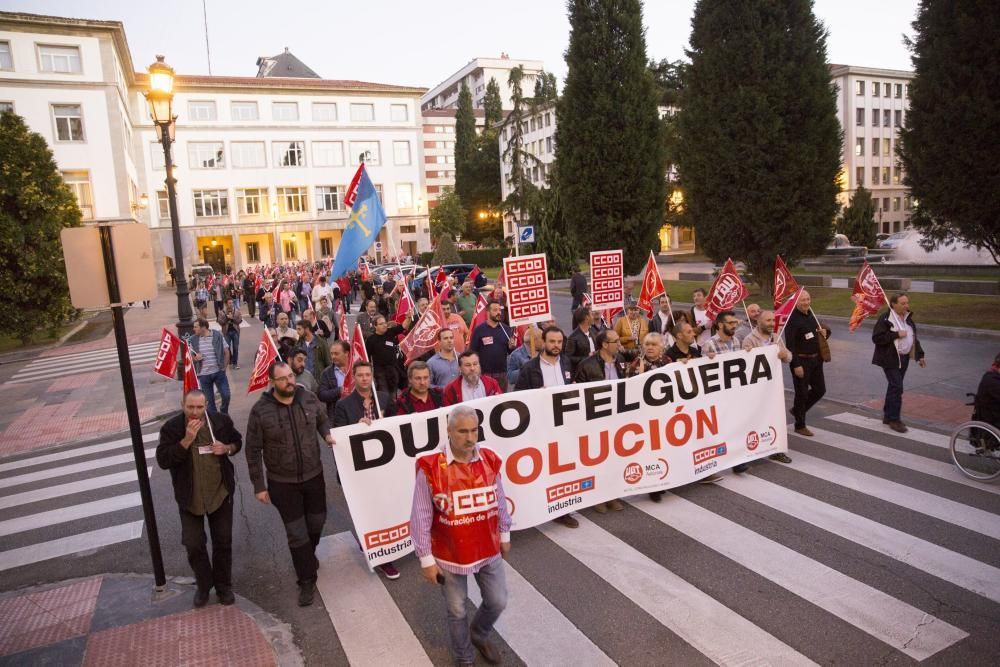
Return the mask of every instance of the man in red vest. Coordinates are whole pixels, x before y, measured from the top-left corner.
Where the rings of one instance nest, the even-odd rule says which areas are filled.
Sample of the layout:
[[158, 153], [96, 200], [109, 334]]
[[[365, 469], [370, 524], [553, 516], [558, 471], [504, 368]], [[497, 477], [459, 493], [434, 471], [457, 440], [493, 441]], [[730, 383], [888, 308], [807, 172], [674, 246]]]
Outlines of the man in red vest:
[[[457, 665], [473, 665], [473, 645], [489, 664], [499, 664], [501, 659], [498, 651], [487, 639], [508, 601], [503, 560], [510, 548], [509, 533], [511, 521], [501, 480], [501, 460], [494, 452], [477, 445], [479, 422], [477, 414], [471, 407], [459, 405], [450, 412], [448, 422], [448, 445], [418, 458], [416, 465], [416, 479], [410, 523], [414, 546], [426, 579], [433, 584], [440, 584], [446, 601], [452, 651]], [[466, 613], [467, 579], [470, 574], [474, 575], [482, 593], [482, 602], [469, 627]]]

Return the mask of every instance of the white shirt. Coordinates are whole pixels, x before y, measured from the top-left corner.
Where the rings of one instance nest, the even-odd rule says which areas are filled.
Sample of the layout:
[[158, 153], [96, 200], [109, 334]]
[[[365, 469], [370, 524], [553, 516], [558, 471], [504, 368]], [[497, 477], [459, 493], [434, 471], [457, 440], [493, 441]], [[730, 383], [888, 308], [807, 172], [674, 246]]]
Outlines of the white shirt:
[[700, 347], [705, 345], [712, 336], [711, 330], [712, 326], [712, 320], [708, 318], [707, 314], [705, 309], [695, 307], [692, 309], [695, 319], [695, 326], [704, 326], [704, 330], [697, 337], [696, 342]]
[[901, 320], [903, 319], [894, 313], [890, 315], [890, 321], [893, 322], [893, 330], [898, 331], [900, 330], [896, 322], [902, 321], [906, 332], [906, 336], [902, 338], [897, 338], [895, 341], [898, 353], [903, 356], [908, 356], [914, 344], [915, 335], [912, 327], [907, 320]]
[[541, 355], [539, 355], [540, 366], [543, 379], [543, 387], [563, 386], [565, 382], [559, 358], [556, 358], [555, 363], [550, 363]]
[[475, 386], [470, 385], [463, 377], [461, 384], [462, 396], [463, 402], [485, 397], [486, 393], [484, 384], [480, 378]]

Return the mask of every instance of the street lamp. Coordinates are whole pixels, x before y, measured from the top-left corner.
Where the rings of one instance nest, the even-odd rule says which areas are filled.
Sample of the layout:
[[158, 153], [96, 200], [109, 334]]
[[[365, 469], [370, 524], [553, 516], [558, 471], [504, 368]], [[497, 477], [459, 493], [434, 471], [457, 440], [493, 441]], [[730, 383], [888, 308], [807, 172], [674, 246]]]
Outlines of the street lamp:
[[165, 181], [172, 232], [178, 319], [177, 332], [183, 339], [193, 335], [192, 311], [184, 262], [178, 214], [177, 209], [174, 170], [171, 153], [171, 145], [175, 138], [176, 118], [172, 111], [174, 79], [174, 70], [164, 62], [164, 56], [156, 55], [156, 61], [148, 67], [150, 89], [145, 95], [150, 107], [151, 117], [155, 125], [157, 139], [163, 147], [166, 176]]

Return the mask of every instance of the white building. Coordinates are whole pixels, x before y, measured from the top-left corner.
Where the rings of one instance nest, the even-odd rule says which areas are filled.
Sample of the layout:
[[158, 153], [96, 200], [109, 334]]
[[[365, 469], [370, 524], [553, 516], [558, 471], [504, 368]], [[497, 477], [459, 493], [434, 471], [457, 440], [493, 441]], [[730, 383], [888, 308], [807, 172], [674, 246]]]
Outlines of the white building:
[[[204, 261], [220, 268], [278, 261], [311, 260], [334, 256], [348, 217], [341, 198], [358, 165], [359, 154], [368, 152], [368, 171], [382, 197], [388, 220], [380, 239], [388, 254], [413, 254], [430, 248], [419, 99], [425, 89], [354, 81], [302, 77], [177, 76], [173, 111], [178, 116], [173, 154], [185, 265]], [[172, 262], [173, 249], [165, 191], [162, 147], [157, 142], [143, 93], [147, 88], [146, 73], [135, 73], [121, 23], [6, 13], [0, 13], [0, 103], [24, 117], [31, 128], [45, 137], [66, 180], [76, 192], [87, 220], [134, 218], [152, 227], [158, 273], [163, 278]], [[140, 193], [148, 193], [149, 208], [139, 209]]]
[[831, 77], [838, 87], [838, 115], [844, 132], [840, 203], [846, 205], [859, 184], [872, 191], [877, 232], [889, 233], [902, 230], [908, 223], [912, 207], [912, 199], [908, 190], [903, 184], [903, 171], [897, 153], [900, 129], [904, 126], [909, 107], [909, 88], [913, 72], [831, 64]]
[[[522, 135], [523, 149], [526, 154], [522, 165], [527, 181], [540, 188], [546, 187], [546, 177], [555, 159], [555, 147], [556, 113], [554, 104], [549, 104], [525, 113], [522, 122]], [[498, 135], [498, 148], [501, 158], [501, 191], [502, 199], [506, 199], [513, 189], [511, 181], [512, 162], [509, 155], [505, 156], [513, 128], [505, 121]], [[514, 235], [513, 220], [507, 217], [504, 221], [504, 237]]]
[[474, 109], [483, 109], [486, 87], [491, 79], [495, 79], [499, 87], [501, 98], [504, 108], [512, 108], [511, 91], [508, 82], [510, 71], [517, 66], [523, 67], [524, 73], [522, 88], [526, 95], [531, 95], [534, 88], [536, 78], [544, 70], [542, 61], [512, 59], [504, 53], [498, 58], [475, 58], [443, 81], [424, 93], [421, 99], [421, 109], [425, 111], [440, 109], [457, 108], [459, 95], [463, 83], [467, 86], [472, 96]]

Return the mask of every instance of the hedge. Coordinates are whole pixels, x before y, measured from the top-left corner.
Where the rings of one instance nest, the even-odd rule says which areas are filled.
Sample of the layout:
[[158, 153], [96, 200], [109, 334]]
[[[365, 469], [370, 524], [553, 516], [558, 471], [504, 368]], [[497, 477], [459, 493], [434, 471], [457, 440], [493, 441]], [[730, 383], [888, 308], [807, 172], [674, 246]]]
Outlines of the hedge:
[[[503, 258], [507, 257], [510, 252], [510, 248], [485, 248], [483, 249], [460, 250], [459, 253], [463, 263], [478, 264], [481, 268], [501, 266]], [[418, 262], [422, 265], [430, 265], [434, 252], [425, 252], [420, 254]]]

